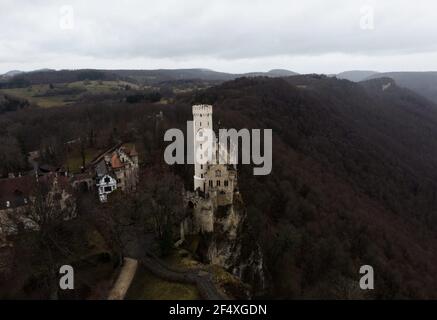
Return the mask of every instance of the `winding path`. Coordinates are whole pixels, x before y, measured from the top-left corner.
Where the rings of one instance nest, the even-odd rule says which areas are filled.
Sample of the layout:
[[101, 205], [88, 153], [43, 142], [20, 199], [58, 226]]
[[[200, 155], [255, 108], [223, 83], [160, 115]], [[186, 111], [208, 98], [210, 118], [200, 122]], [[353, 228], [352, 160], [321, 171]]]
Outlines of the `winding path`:
[[167, 264], [153, 254], [149, 253], [145, 257], [140, 260], [143, 266], [156, 276], [169, 281], [188, 283], [196, 285], [202, 298], [208, 300], [227, 300], [227, 298], [218, 290], [211, 277], [210, 273], [200, 269], [183, 270], [168, 266]]
[[137, 260], [129, 258], [124, 258], [123, 266], [117, 279], [108, 297], [108, 300], [123, 300], [131, 284], [136, 272], [138, 264]]
[[150, 251], [143, 248], [150, 248], [153, 241], [153, 234], [131, 236], [136, 233], [129, 232], [126, 234], [128, 237], [125, 242], [128, 244], [125, 249], [125, 255], [135, 259], [150, 272], [154, 275], [165, 280], [175, 282], [192, 284], [196, 286], [201, 297], [206, 300], [228, 300], [229, 298], [219, 291], [214, 282], [210, 273], [204, 270], [198, 268], [188, 269], [182, 269], [170, 266]]

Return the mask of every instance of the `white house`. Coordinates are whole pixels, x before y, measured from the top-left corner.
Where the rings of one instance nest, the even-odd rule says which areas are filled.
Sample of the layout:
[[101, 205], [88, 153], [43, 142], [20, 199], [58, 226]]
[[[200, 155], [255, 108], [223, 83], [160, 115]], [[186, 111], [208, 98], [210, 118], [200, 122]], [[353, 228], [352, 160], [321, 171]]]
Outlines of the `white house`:
[[111, 193], [117, 189], [117, 183], [116, 179], [107, 174], [103, 176], [98, 178], [96, 186], [97, 186], [100, 201], [102, 202], [106, 202], [107, 200], [107, 195]]

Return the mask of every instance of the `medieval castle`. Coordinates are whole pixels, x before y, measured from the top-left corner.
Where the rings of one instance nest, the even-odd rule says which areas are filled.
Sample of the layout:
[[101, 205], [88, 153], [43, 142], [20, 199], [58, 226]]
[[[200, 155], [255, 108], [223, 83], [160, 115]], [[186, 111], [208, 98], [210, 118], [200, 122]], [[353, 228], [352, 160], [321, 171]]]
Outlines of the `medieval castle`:
[[[218, 159], [228, 157], [228, 151], [225, 146], [220, 145], [218, 141], [214, 141], [214, 149], [215, 155], [206, 162], [198, 160], [208, 156], [206, 148], [197, 137], [202, 136], [203, 132], [209, 130], [213, 131], [212, 109], [212, 105], [195, 105], [192, 107], [194, 126], [193, 124], [194, 147], [195, 160], [194, 165], [194, 192], [186, 192], [186, 198], [187, 206], [192, 209], [192, 216], [188, 219], [184, 220], [181, 227], [181, 239], [183, 240], [185, 234], [208, 233], [212, 233], [217, 225], [217, 218], [214, 214], [218, 207], [231, 207], [234, 201], [234, 195], [238, 194], [237, 177], [237, 172], [233, 165], [219, 163]], [[231, 235], [234, 235], [234, 228], [238, 223], [238, 216], [228, 215], [229, 221], [224, 223], [225, 229], [229, 229]], [[196, 154], [201, 156], [196, 158]]]

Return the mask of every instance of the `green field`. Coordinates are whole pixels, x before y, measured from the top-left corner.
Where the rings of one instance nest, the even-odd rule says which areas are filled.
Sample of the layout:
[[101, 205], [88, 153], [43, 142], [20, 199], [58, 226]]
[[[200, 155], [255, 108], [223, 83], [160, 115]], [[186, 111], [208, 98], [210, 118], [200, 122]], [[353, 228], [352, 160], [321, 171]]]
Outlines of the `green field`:
[[31, 102], [36, 104], [41, 107], [46, 108], [57, 106], [62, 106], [67, 105], [76, 101], [85, 94], [102, 94], [125, 90], [127, 85], [132, 89], [138, 89], [138, 86], [134, 84], [122, 81], [90, 81], [86, 80], [70, 83], [55, 84], [51, 87], [47, 84], [35, 85], [25, 88], [0, 89], [0, 93], [3, 93], [29, 100]]
[[125, 299], [130, 300], [196, 300], [201, 298], [196, 287], [193, 285], [166, 281], [156, 277], [140, 266], [136, 273], [132, 283], [126, 295]]
[[[66, 161], [65, 165], [70, 172], [75, 173], [79, 173], [82, 165], [82, 157], [80, 153], [80, 150], [77, 148], [69, 153], [68, 157]], [[87, 148], [85, 151], [85, 164], [87, 164], [97, 156], [101, 151], [96, 149], [91, 148]]]

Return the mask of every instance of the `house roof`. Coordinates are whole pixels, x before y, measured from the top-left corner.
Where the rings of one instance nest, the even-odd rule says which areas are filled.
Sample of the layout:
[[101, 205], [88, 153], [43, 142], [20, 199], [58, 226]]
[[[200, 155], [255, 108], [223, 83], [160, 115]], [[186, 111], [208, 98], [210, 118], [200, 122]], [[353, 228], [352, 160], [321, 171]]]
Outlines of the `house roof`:
[[[21, 206], [25, 204], [25, 199], [29, 199], [35, 189], [36, 179], [34, 175], [29, 175], [20, 177], [4, 179], [0, 179], [0, 209], [7, 208], [6, 204], [8, 200], [10, 208]], [[71, 187], [68, 178], [69, 177], [57, 175], [53, 173], [54, 174], [49, 174], [38, 177], [38, 181], [46, 186], [51, 187], [51, 183], [53, 183], [55, 178], [57, 178], [57, 186], [62, 190], [66, 190], [71, 191]]]
[[97, 163], [95, 169], [97, 176], [103, 176], [107, 174], [108, 172], [105, 161], [104, 159]]
[[135, 144], [126, 144], [122, 146], [123, 151], [129, 156], [131, 157], [134, 156], [138, 156], [138, 153], [136, 149]]
[[10, 207], [15, 207], [24, 204], [24, 199], [29, 197], [35, 182], [35, 178], [31, 176], [24, 176], [20, 177], [4, 179], [0, 179], [0, 208], [6, 208], [6, 202], [9, 201]]
[[114, 152], [111, 158], [111, 167], [114, 169], [120, 168], [124, 166], [121, 161], [117, 153], [115, 152]]

